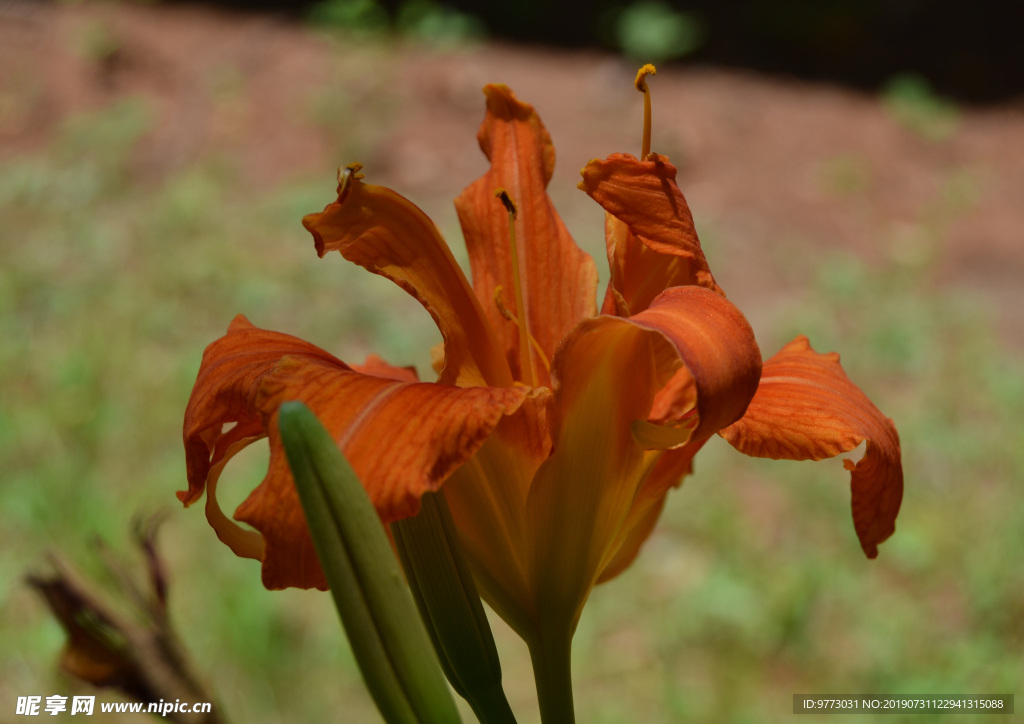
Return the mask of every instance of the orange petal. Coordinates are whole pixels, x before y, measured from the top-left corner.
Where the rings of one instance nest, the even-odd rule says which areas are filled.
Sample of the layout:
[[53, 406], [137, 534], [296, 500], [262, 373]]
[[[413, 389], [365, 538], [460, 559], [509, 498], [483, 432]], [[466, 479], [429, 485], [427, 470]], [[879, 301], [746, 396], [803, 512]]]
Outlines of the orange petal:
[[648, 470], [639, 486], [622, 529], [618, 536], [618, 542], [610, 548], [607, 562], [604, 566], [597, 582], [602, 583], [615, 577], [631, 565], [654, 528], [670, 489], [681, 485], [684, 477], [692, 473], [692, 462], [695, 455], [706, 443], [707, 439], [689, 443], [681, 448], [673, 450], [648, 452], [654, 458], [649, 464], [645, 459], [645, 466]]
[[481, 595], [496, 612], [516, 630], [526, 635], [529, 631], [535, 612], [528, 579], [526, 502], [531, 483], [538, 468], [550, 454], [552, 446], [548, 425], [552, 396], [550, 389], [534, 388], [516, 413], [503, 418], [489, 438], [473, 457], [455, 471], [445, 484], [444, 490], [464, 544], [464, 552], [476, 578]]
[[[302, 400], [335, 437], [385, 523], [417, 514], [422, 493], [438, 489], [447, 477], [477, 451], [503, 416], [517, 410], [527, 392], [519, 388], [465, 388], [429, 383], [406, 383], [374, 377], [299, 358], [285, 358], [263, 381], [257, 401], [261, 414], [270, 419], [284, 400]], [[259, 530], [267, 541], [262, 580], [267, 588], [322, 586], [317, 560], [283, 449], [279, 441], [275, 422], [269, 423], [271, 456], [267, 477], [236, 511], [236, 517]]]
[[[631, 317], [627, 322], [639, 327], [660, 332], [671, 344], [658, 356], [662, 384], [651, 410], [652, 422], [679, 420], [694, 405], [700, 422], [691, 439], [699, 442], [742, 417], [757, 388], [761, 372], [760, 353], [749, 324], [738, 308], [722, 296], [696, 286], [671, 287], [654, 299], [648, 309]], [[686, 369], [680, 373], [680, 362]]]
[[202, 496], [211, 467], [221, 462], [235, 443], [264, 434], [262, 421], [255, 407], [255, 396], [264, 375], [285, 355], [299, 355], [348, 369], [342, 361], [313, 345], [290, 335], [255, 328], [243, 315], [237, 315], [229, 326], [227, 334], [207, 347], [185, 413], [183, 436], [186, 453], [186, 466], [189, 489], [178, 493], [178, 498], [188, 507]]
[[614, 317], [603, 316], [583, 321], [559, 347], [553, 364], [555, 400], [551, 426], [554, 453], [539, 467], [529, 491], [527, 503], [528, 528], [530, 532], [529, 573], [536, 614], [536, 635], [542, 640], [573, 630], [602, 564], [626, 516], [640, 478], [644, 452], [633, 439], [632, 422], [647, 417], [658, 383], [654, 347], [660, 343], [656, 335]]
[[433, 317], [445, 341], [445, 366], [438, 381], [445, 384], [511, 386], [512, 377], [494, 331], [463, 273], [434, 224], [420, 209], [403, 197], [387, 188], [363, 183], [357, 166], [348, 170], [338, 188], [339, 198], [322, 212], [307, 215], [302, 222], [313, 235], [318, 253], [322, 257], [327, 251], [337, 250], [348, 260], [393, 281], [417, 299]]
[[[516, 223], [520, 275], [529, 330], [550, 360], [559, 341], [582, 319], [596, 315], [595, 296], [598, 275], [593, 260], [577, 247], [545, 191], [554, 169], [555, 153], [550, 137], [532, 106], [518, 100], [508, 86], [492, 84], [483, 88], [487, 99], [486, 115], [478, 134], [479, 145], [492, 164], [488, 172], [464, 190], [455, 202], [470, 257], [474, 289], [501, 340], [503, 350], [516, 379], [521, 379], [518, 334], [515, 324], [503, 318], [493, 302], [495, 289], [501, 285], [507, 292], [504, 303], [520, 321], [524, 318], [514, 301], [507, 212], [493, 194], [497, 187], [506, 189], [519, 208]], [[535, 359], [534, 367], [546, 385], [546, 371]]]
[[614, 553], [608, 563], [604, 565], [597, 581], [599, 585], [617, 576], [630, 566], [639, 554], [642, 546], [653, 531], [661, 514], [667, 497], [667, 492], [643, 506], [636, 508], [637, 519], [632, 519], [633, 509], [630, 518], [622, 527], [621, 540]]
[[601, 313], [627, 316], [621, 308], [623, 302], [629, 313], [634, 314], [646, 309], [657, 295], [669, 287], [687, 285], [698, 285], [722, 294], [711, 273], [698, 239], [689, 207], [675, 180], [677, 170], [663, 155], [651, 154], [643, 162], [628, 154], [614, 154], [605, 160], [593, 159], [581, 172], [583, 179], [578, 186], [606, 209], [606, 245], [612, 274]]
[[[531, 571], [542, 630], [550, 617], [574, 623], [591, 587], [624, 542], [619, 537], [645, 475], [644, 463], [652, 458], [634, 440], [634, 421], [647, 421], [658, 393], [684, 364], [692, 376], [699, 422], [692, 438], [699, 441], [741, 417], [757, 387], [761, 366], [760, 355], [748, 323], [734, 306], [722, 296], [700, 287], [671, 288], [655, 299], [649, 309], [627, 320], [606, 316], [583, 321], [561, 344], [553, 362], [555, 402], [551, 426], [554, 453], [538, 470], [528, 496], [532, 550]], [[645, 520], [647, 511], [636, 510], [638, 520]]]
[[[186, 415], [185, 437], [190, 488], [178, 496], [188, 504], [200, 496], [205, 483], [212, 489], [224, 464], [241, 446], [269, 432], [271, 456], [267, 477], [236, 511], [235, 518], [256, 527], [266, 544], [258, 556], [251, 556], [251, 544], [238, 534], [254, 532], [228, 529], [231, 524], [217, 509], [210, 518], [220, 537], [242, 554], [263, 559], [263, 582], [268, 588], [325, 586], [273, 419], [280, 402], [295, 399], [305, 402], [335, 436], [385, 522], [415, 514], [423, 491], [434, 490], [481, 446], [503, 415], [516, 411], [527, 392], [520, 388], [461, 388], [445, 385], [407, 382], [359, 373], [317, 348], [288, 335], [260, 330], [238, 317], [226, 336], [208, 347]], [[237, 425], [223, 433], [225, 422]]]
[[362, 365], [352, 365], [353, 370], [372, 376], [406, 382], [420, 382], [415, 366], [398, 367], [391, 365], [375, 354], [369, 354]]
[[735, 448], [748, 455], [775, 459], [820, 460], [848, 452], [867, 439], [865, 456], [855, 466], [849, 459], [843, 463], [852, 472], [851, 487], [854, 526], [863, 549], [869, 558], [877, 557], [877, 545], [892, 535], [902, 499], [903, 479], [899, 438], [893, 422], [882, 414], [859, 388], [846, 377], [836, 353], [820, 354], [812, 349], [806, 337], [801, 335], [765, 363], [760, 385], [744, 417], [719, 433]]

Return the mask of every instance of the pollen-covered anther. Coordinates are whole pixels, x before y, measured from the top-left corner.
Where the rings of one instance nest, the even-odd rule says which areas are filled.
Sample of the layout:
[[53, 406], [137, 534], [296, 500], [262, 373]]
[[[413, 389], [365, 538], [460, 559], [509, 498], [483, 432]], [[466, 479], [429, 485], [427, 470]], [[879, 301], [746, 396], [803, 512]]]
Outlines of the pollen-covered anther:
[[635, 80], [635, 86], [638, 91], [645, 93], [648, 91], [646, 80], [647, 75], [656, 75], [657, 71], [655, 66], [652, 64], [644, 64], [638, 71]]
[[499, 198], [506, 209], [513, 219], [517, 217], [517, 206], [504, 188], [499, 187], [495, 190], [494, 194], [496, 198]]

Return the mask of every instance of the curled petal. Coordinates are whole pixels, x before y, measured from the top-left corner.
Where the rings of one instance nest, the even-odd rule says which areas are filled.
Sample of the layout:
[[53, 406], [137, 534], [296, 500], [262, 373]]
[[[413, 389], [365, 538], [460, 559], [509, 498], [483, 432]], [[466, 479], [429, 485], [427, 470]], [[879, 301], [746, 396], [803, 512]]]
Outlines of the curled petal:
[[694, 413], [697, 401], [697, 393], [696, 382], [687, 367], [679, 367], [663, 388], [660, 389], [655, 398], [650, 415], [649, 420], [654, 423], [661, 424], [671, 421], [681, 420]]
[[[453, 470], [475, 453], [503, 416], [517, 410], [527, 392], [520, 388], [461, 388], [445, 385], [409, 382], [359, 373], [326, 353], [293, 337], [257, 329], [242, 319], [233, 323], [228, 335], [208, 347], [186, 416], [186, 446], [191, 487], [179, 496], [187, 504], [200, 497], [205, 483], [212, 489], [225, 463], [242, 445], [269, 434], [271, 455], [267, 476], [238, 509], [234, 517], [255, 527], [266, 546], [257, 549], [243, 531], [216, 510], [210, 519], [220, 537], [242, 555], [263, 559], [263, 582], [268, 588], [299, 587], [326, 588], [274, 422], [277, 408], [285, 400], [302, 400], [315, 412], [337, 441], [355, 470], [384, 522], [416, 514], [422, 493], [437, 489]], [[238, 423], [224, 433], [225, 423]]]
[[583, 179], [578, 186], [606, 209], [606, 241], [611, 277], [602, 312], [626, 316], [645, 310], [655, 297], [670, 286], [697, 285], [722, 294], [712, 275], [698, 239], [689, 207], [675, 180], [677, 169], [663, 156], [651, 153], [643, 162], [628, 154], [614, 154], [605, 160], [593, 159], [581, 172]]
[[662, 349], [657, 362], [662, 383], [651, 412], [654, 421], [667, 422], [680, 419], [694, 408], [700, 422], [690, 438], [695, 441], [704, 439], [742, 417], [757, 388], [761, 372], [761, 356], [750, 325], [740, 311], [722, 296], [696, 286], [671, 287], [654, 299], [648, 309], [631, 317], [628, 323], [642, 328], [660, 332], [671, 345]]
[[867, 439], [866, 453], [856, 465], [847, 459], [843, 464], [851, 471], [852, 509], [855, 529], [865, 554], [871, 559], [877, 556], [877, 546], [894, 533], [903, 491], [903, 476], [899, 437], [892, 420], [883, 415], [859, 388], [848, 379], [839, 362], [838, 353], [820, 354], [812, 349], [807, 338], [801, 335], [766, 362], [758, 390], [743, 418], [719, 433], [734, 447], [749, 456], [796, 460], [820, 460], [848, 452]]
[[349, 369], [343, 362], [316, 346], [292, 336], [255, 327], [243, 315], [237, 315], [229, 326], [227, 334], [207, 347], [185, 412], [183, 436], [186, 453], [186, 466], [189, 489], [176, 494], [187, 507], [201, 497], [212, 467], [221, 463], [237, 443], [264, 435], [263, 424], [255, 405], [255, 397], [263, 377], [283, 356], [296, 355], [318, 360], [343, 369]]
[[687, 419], [659, 424], [644, 420], [633, 421], [632, 428], [634, 440], [643, 450], [666, 450], [679, 448], [688, 443], [699, 422], [698, 418], [694, 415]]
[[[550, 361], [558, 342], [582, 319], [595, 315], [596, 268], [592, 259], [577, 247], [545, 191], [554, 169], [555, 153], [550, 137], [532, 106], [518, 100], [508, 87], [496, 83], [483, 88], [487, 101], [486, 115], [478, 134], [479, 145], [492, 164], [487, 173], [465, 189], [455, 202], [469, 254], [475, 291], [500, 339], [516, 379], [520, 379], [519, 338], [515, 324], [503, 318], [493, 301], [496, 287], [513, 290], [507, 212], [494, 197], [495, 188], [505, 188], [517, 205], [516, 229], [521, 283], [529, 329]], [[514, 295], [509, 293], [504, 303], [520, 321], [525, 317], [515, 306]], [[544, 376], [543, 366], [535, 359], [534, 367]]]
[[[635, 521], [627, 521], [652, 457], [644, 448], [674, 448], [691, 439], [696, 443], [741, 417], [757, 387], [761, 366], [760, 354], [748, 324], [736, 307], [719, 294], [691, 285], [671, 289], [656, 298], [649, 309], [627, 320], [607, 315], [583, 321], [560, 346], [552, 364], [555, 398], [550, 427], [554, 453], [540, 467], [528, 493], [528, 514], [533, 535], [531, 566], [542, 629], [549, 616], [563, 624], [574, 622], [591, 588], [624, 543], [619, 533], [648, 519], [647, 510], [636, 509]], [[662, 437], [655, 440], [657, 425], [648, 421], [659, 390], [664, 389], [683, 365], [689, 370], [696, 393], [696, 409], [683, 419], [665, 421]]]
[[450, 250], [433, 223], [420, 209], [403, 197], [387, 188], [363, 183], [357, 167], [350, 167], [338, 187], [338, 200], [319, 213], [308, 214], [302, 222], [313, 235], [319, 256], [336, 249], [348, 260], [393, 281], [419, 301], [433, 317], [445, 341], [445, 366], [438, 381], [446, 384], [510, 386], [513, 378], [491, 325]]

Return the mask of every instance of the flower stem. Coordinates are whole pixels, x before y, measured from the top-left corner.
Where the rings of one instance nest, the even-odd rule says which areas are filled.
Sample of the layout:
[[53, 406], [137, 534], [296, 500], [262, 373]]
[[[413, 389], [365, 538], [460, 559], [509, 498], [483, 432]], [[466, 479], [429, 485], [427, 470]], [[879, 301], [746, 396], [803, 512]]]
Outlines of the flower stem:
[[542, 724], [574, 724], [575, 720], [571, 676], [571, 635], [554, 640], [544, 639], [529, 643], [529, 647], [534, 670]]

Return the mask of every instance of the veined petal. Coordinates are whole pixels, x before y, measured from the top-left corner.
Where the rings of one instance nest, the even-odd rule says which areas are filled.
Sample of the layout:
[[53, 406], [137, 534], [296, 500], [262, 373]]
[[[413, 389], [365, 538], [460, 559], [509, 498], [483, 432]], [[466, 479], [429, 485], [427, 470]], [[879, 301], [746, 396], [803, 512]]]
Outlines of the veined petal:
[[302, 222], [313, 235], [319, 256], [336, 249], [348, 260], [393, 281], [419, 301], [433, 317], [444, 339], [446, 363], [438, 382], [463, 386], [512, 386], [512, 377], [494, 331], [463, 273], [433, 222], [414, 204], [388, 188], [363, 183], [357, 167], [351, 167], [344, 176], [338, 188], [338, 200], [319, 213], [308, 214]]
[[656, 335], [612, 317], [603, 316], [583, 321], [561, 344], [554, 362], [555, 400], [552, 429], [554, 453], [540, 466], [530, 488], [527, 504], [528, 524], [531, 536], [530, 574], [537, 615], [535, 637], [554, 638], [574, 629], [583, 605], [597, 579], [603, 559], [623, 523], [639, 481], [644, 453], [633, 439], [632, 422], [647, 417], [658, 381], [655, 358]]
[[369, 354], [362, 365], [351, 365], [352, 369], [358, 372], [372, 376], [406, 382], [420, 382], [415, 366], [406, 366], [400, 367], [391, 365], [376, 354]]
[[899, 437], [892, 420], [883, 415], [859, 388], [847, 378], [836, 353], [820, 354], [812, 349], [807, 338], [801, 335], [765, 363], [760, 385], [743, 419], [719, 432], [735, 448], [748, 455], [775, 459], [820, 460], [848, 452], [867, 439], [866, 454], [858, 464], [845, 460], [844, 465], [851, 471], [852, 509], [855, 529], [865, 554], [870, 558], [877, 557], [877, 546], [894, 533], [903, 491], [903, 476]]
[[[237, 451], [239, 445], [269, 434], [271, 455], [267, 476], [237, 510], [235, 518], [253, 526], [266, 542], [261, 554], [264, 584], [269, 588], [298, 587], [326, 587], [274, 423], [277, 407], [286, 400], [305, 401], [333, 435], [360, 478], [384, 523], [417, 513], [420, 495], [436, 488], [481, 446], [503, 415], [516, 411], [527, 393], [521, 388], [462, 388], [446, 385], [407, 382], [359, 373], [320, 349], [289, 336], [257, 329], [242, 318], [235, 321], [226, 336], [208, 347], [186, 415], [185, 439], [191, 488], [178, 496], [188, 505], [201, 495], [205, 482], [213, 486], [226, 460]], [[218, 536], [230, 543], [234, 533], [218, 531]], [[220, 432], [230, 422], [238, 422], [231, 430]]]
[[548, 425], [552, 396], [548, 388], [534, 388], [515, 413], [504, 417], [477, 453], [453, 473], [445, 485], [445, 494], [464, 544], [464, 553], [473, 570], [481, 595], [502, 618], [523, 635], [528, 632], [535, 614], [528, 573], [528, 532], [525, 510], [530, 485], [539, 466], [550, 455], [552, 446]]
[[606, 209], [606, 245], [612, 274], [601, 313], [627, 316], [621, 308], [623, 302], [631, 315], [647, 308], [655, 297], [670, 286], [697, 285], [723, 294], [712, 275], [700, 245], [687, 202], [675, 182], [677, 170], [665, 157], [653, 153], [641, 161], [628, 154], [614, 154], [605, 160], [593, 159], [581, 172], [583, 179], [578, 186]]
[[[507, 359], [516, 379], [520, 379], [519, 337], [515, 324], [503, 318], [493, 301], [496, 287], [501, 286], [508, 293], [503, 303], [522, 321], [524, 316], [514, 301], [507, 212], [494, 196], [495, 188], [505, 188], [518, 206], [516, 225], [520, 275], [529, 330], [550, 360], [559, 341], [582, 319], [596, 315], [597, 270], [592, 258], [577, 247], [546, 193], [555, 164], [555, 152], [549, 135], [532, 106], [518, 100], [507, 86], [492, 83], [484, 88], [488, 106], [478, 134], [479, 145], [492, 164], [488, 172], [464, 190], [455, 202], [470, 257], [474, 289], [500, 339]], [[545, 367], [535, 360], [534, 366], [544, 384], [548, 383]]]
[[518, 388], [464, 388], [430, 383], [405, 383], [349, 372], [304, 359], [288, 358], [280, 362], [262, 383], [257, 405], [269, 421], [271, 456], [267, 477], [240, 506], [235, 516], [260, 531], [268, 543], [262, 578], [266, 587], [309, 586], [319, 570], [283, 449], [279, 446], [273, 415], [279, 405], [286, 400], [301, 400], [314, 412], [336, 440], [368, 492], [384, 523], [417, 514], [422, 493], [438, 489], [444, 480], [481, 446], [504, 414], [513, 412], [521, 403], [526, 391]]
[[241, 314], [231, 322], [226, 335], [207, 346], [185, 413], [183, 436], [186, 453], [186, 466], [189, 489], [176, 494], [187, 507], [199, 499], [203, 493], [211, 467], [220, 463], [235, 443], [264, 434], [263, 424], [255, 405], [255, 397], [263, 377], [284, 356], [295, 355], [316, 359], [343, 369], [349, 369], [345, 363], [317, 347], [293, 336], [256, 328]]
[[596, 583], [603, 583], [617, 576], [630, 566], [639, 554], [642, 546], [653, 531], [659, 519], [667, 498], [667, 493], [663, 493], [660, 497], [653, 499], [646, 506], [636, 508], [637, 518], [630, 517], [622, 527], [620, 533], [621, 541], [618, 546], [611, 546], [615, 551], [608, 563], [604, 565]]
[[[645, 462], [652, 458], [636, 443], [634, 421], [648, 421], [658, 391], [672, 381], [681, 365], [689, 370], [696, 392], [697, 425], [691, 439], [696, 443], [741, 417], [757, 387], [761, 366], [760, 354], [748, 324], [736, 307], [719, 294], [691, 285], [670, 289], [654, 300], [649, 309], [627, 320], [608, 316], [583, 321], [560, 346], [553, 364], [555, 400], [551, 430], [554, 453], [539, 469], [527, 496], [532, 548], [531, 567], [541, 627], [574, 624], [592, 586], [628, 537], [628, 516], [645, 476]], [[665, 452], [674, 461], [696, 448]], [[634, 525], [640, 525], [649, 511], [636, 508]]]
[[670, 489], [681, 486], [684, 476], [692, 473], [692, 462], [695, 455], [706, 443], [707, 438], [673, 450], [648, 452], [651, 459], [645, 458], [644, 475], [632, 502], [627, 518], [618, 535], [616, 543], [611, 546], [597, 583], [603, 583], [617, 576], [632, 564], [644, 543], [652, 532], [659, 517]]

